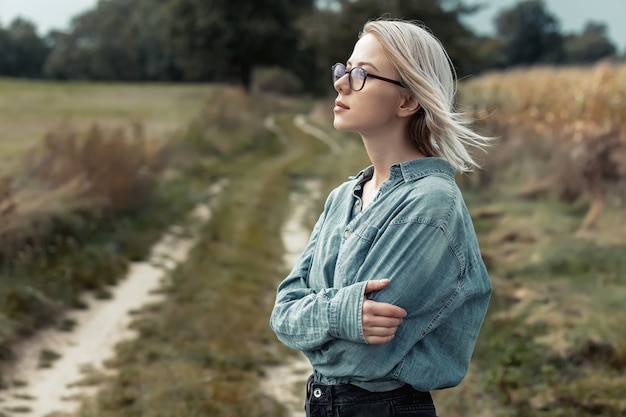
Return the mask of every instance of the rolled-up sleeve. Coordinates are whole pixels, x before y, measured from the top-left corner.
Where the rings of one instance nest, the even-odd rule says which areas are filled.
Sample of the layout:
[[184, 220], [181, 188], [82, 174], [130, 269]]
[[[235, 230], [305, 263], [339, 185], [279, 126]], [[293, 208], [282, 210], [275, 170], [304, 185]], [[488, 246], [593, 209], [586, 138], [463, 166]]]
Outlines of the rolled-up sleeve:
[[338, 289], [333, 288], [325, 289], [316, 292], [306, 287], [304, 279], [293, 277], [286, 280], [280, 285], [272, 314], [270, 320], [270, 324], [278, 339], [286, 345], [297, 350], [307, 350], [320, 348], [329, 341], [340, 339], [360, 343], [365, 343], [361, 323], [361, 316], [363, 295], [366, 283], [360, 283]]

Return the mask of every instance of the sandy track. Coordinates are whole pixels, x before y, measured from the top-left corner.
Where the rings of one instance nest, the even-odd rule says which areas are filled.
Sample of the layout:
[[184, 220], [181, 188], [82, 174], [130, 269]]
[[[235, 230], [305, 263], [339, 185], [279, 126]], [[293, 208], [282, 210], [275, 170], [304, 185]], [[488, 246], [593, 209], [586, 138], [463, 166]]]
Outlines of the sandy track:
[[[266, 368], [266, 379], [264, 383], [264, 391], [268, 393], [287, 408], [289, 417], [304, 417], [305, 382], [312, 371], [309, 361], [300, 351], [294, 356], [287, 359], [283, 364]], [[310, 229], [303, 224], [306, 215], [311, 205], [318, 197], [320, 193], [318, 181], [310, 181], [303, 184], [305, 190], [291, 194], [290, 203], [292, 209], [291, 214], [283, 226], [281, 234], [285, 249], [284, 260], [286, 267], [290, 269], [306, 245], [310, 235]]]
[[[184, 261], [196, 241], [196, 236], [183, 236], [182, 230], [174, 226], [153, 248], [148, 261], [133, 263], [130, 268], [127, 277], [111, 290], [112, 300], [97, 300], [90, 296], [83, 298], [90, 309], [81, 311], [72, 311], [66, 316], [77, 324], [72, 332], [62, 332], [55, 329], [44, 330], [15, 348], [19, 359], [6, 371], [12, 384], [8, 390], [0, 391], [0, 415], [28, 417], [40, 417], [59, 412], [74, 413], [80, 405], [80, 398], [94, 393], [97, 388], [77, 383], [95, 372], [107, 373], [104, 362], [113, 357], [118, 343], [133, 337], [135, 333], [128, 328], [132, 320], [132, 312], [147, 304], [159, 301], [163, 297], [156, 292], [162, 285], [171, 270]], [[61, 354], [61, 358], [53, 362], [51, 367], [42, 369], [39, 365], [40, 352], [45, 349]], [[197, 222], [206, 222], [211, 216], [210, 206], [200, 205], [190, 214]], [[219, 193], [225, 183], [218, 183], [208, 191], [214, 196]]]

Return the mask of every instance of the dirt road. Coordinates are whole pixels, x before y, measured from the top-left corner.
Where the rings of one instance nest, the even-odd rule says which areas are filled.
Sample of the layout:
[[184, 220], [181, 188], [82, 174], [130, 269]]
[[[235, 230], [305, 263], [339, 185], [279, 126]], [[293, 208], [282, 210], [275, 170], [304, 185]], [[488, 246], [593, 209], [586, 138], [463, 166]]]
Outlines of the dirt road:
[[[55, 412], [71, 413], [76, 411], [80, 404], [79, 399], [94, 393], [98, 386], [84, 382], [100, 373], [108, 372], [104, 365], [105, 361], [113, 357], [117, 344], [134, 336], [134, 332], [129, 329], [133, 311], [147, 304], [159, 301], [162, 297], [157, 292], [172, 269], [185, 260], [196, 240], [196, 236], [186, 237], [174, 226], [153, 248], [148, 261], [132, 263], [127, 277], [111, 290], [112, 298], [108, 300], [98, 300], [91, 296], [83, 298], [89, 309], [69, 312], [66, 318], [77, 323], [72, 332], [63, 332], [56, 329], [44, 330], [15, 348], [19, 358], [8, 371], [12, 385], [6, 390], [0, 391], [0, 416], [42, 417]], [[207, 222], [211, 216], [210, 206], [200, 205], [190, 215], [198, 222]], [[40, 367], [42, 351], [49, 355], [59, 354], [60, 358], [50, 362], [48, 367]], [[219, 193], [224, 184], [220, 182], [209, 191], [212, 195]]]

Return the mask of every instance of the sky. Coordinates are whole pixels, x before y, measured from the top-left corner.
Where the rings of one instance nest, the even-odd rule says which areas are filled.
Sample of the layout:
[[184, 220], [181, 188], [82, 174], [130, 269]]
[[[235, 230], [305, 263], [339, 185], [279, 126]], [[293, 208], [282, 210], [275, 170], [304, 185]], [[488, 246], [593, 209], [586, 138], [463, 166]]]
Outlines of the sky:
[[[547, 11], [559, 20], [562, 33], [581, 32], [588, 21], [606, 23], [608, 30], [608, 35], [620, 52], [626, 50], [626, 0], [544, 0]], [[477, 33], [486, 34], [493, 34], [495, 30], [494, 18], [504, 9], [512, 8], [519, 0], [465, 0], [465, 4], [471, 5], [483, 3], [487, 6], [482, 11], [464, 19]]]
[[[544, 0], [548, 11], [559, 19], [562, 33], [579, 32], [584, 28], [586, 22], [590, 20], [607, 24], [609, 36], [620, 51], [624, 51], [626, 47], [626, 0]], [[22, 16], [35, 23], [41, 36], [45, 34], [52, 29], [67, 29], [72, 17], [95, 6], [98, 0], [0, 0], [0, 23], [4, 26], [8, 25], [15, 17]], [[466, 23], [478, 33], [485, 34], [493, 34], [495, 26], [493, 22], [495, 16], [504, 9], [516, 4], [519, 0], [465, 0], [465, 3], [471, 5], [481, 3], [487, 5], [481, 12], [465, 19]]]

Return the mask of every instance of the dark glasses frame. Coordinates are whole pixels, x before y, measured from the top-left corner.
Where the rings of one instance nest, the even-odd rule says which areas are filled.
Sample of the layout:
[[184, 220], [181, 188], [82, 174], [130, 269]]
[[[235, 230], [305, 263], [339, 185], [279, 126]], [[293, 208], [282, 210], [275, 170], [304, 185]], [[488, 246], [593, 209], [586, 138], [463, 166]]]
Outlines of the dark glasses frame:
[[[337, 63], [332, 66], [332, 73], [333, 83], [337, 81], [345, 75], [347, 74], [350, 88], [354, 91], [361, 91], [364, 87], [366, 81], [368, 77], [377, 79], [397, 85], [401, 87], [406, 88], [402, 82], [384, 77], [368, 73], [367, 71], [360, 67], [354, 67], [349, 70], [347, 70], [345, 65], [341, 63]], [[353, 81], [352, 72], [356, 70], [363, 72], [363, 81], [361, 86], [357, 90], [353, 86]], [[339, 76], [336, 75], [336, 68], [342, 68], [342, 74]]]

